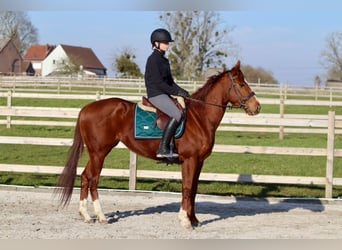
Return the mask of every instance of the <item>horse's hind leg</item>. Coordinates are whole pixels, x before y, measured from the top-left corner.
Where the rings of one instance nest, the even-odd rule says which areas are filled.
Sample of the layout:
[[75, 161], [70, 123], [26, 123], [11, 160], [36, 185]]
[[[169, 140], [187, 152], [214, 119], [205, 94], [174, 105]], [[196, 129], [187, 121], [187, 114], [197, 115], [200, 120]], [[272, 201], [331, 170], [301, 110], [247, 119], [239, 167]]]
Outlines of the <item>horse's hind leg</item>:
[[104, 157], [99, 157], [89, 154], [90, 158], [88, 162], [86, 167], [81, 176], [81, 182], [80, 203], [79, 212], [84, 218], [86, 222], [91, 222], [91, 218], [87, 210], [87, 201], [89, 190], [93, 201], [94, 213], [96, 216], [100, 223], [106, 223], [107, 220], [102, 210], [97, 189], [100, 175], [103, 165]]
[[89, 185], [88, 182], [87, 173], [87, 169], [89, 169], [89, 166], [90, 162], [88, 161], [87, 165], [81, 176], [81, 180], [80, 199], [79, 210], [79, 214], [84, 218], [85, 222], [89, 223], [91, 222], [91, 218], [88, 212], [87, 206], [88, 190]]

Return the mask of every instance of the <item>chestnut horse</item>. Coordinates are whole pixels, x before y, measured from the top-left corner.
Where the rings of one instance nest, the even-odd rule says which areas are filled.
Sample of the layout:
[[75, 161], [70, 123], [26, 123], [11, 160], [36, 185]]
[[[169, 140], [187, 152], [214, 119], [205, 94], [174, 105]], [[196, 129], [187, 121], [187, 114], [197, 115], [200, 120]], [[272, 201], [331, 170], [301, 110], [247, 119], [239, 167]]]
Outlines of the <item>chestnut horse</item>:
[[[92, 219], [87, 210], [87, 199], [89, 191], [93, 202], [94, 213], [100, 222], [105, 223], [107, 220], [101, 208], [97, 187], [104, 160], [108, 153], [121, 141], [127, 148], [141, 156], [157, 160], [156, 151], [160, 143], [160, 139], [135, 139], [133, 131], [135, 103], [118, 98], [109, 98], [90, 103], [81, 109], [76, 125], [73, 143], [70, 149], [67, 162], [58, 180], [56, 191], [60, 193], [60, 203], [66, 205], [70, 202], [75, 180], [77, 164], [85, 144], [88, 153], [89, 159], [81, 176], [80, 204], [79, 211], [87, 223]], [[182, 194], [180, 210], [178, 215], [181, 225], [185, 228], [191, 228], [199, 223], [195, 215], [195, 199], [200, 173], [205, 159], [212, 153], [215, 137], [215, 132], [225, 113], [227, 105], [243, 109], [249, 115], [257, 115], [260, 111], [261, 107], [254, 94], [248, 85], [240, 68], [239, 60], [234, 67], [209, 78], [205, 85], [199, 89], [189, 97], [185, 99], [186, 107], [186, 121], [185, 130], [182, 136], [174, 141], [178, 151], [182, 177]]]

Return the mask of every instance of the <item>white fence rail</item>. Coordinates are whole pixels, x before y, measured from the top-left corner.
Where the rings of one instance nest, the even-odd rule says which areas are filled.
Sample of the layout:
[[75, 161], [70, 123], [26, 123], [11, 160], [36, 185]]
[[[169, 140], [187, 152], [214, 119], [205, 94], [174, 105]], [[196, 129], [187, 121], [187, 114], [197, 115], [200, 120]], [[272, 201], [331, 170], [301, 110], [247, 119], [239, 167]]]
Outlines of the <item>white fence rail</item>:
[[[123, 95], [146, 94], [145, 89], [144, 80], [141, 78], [137, 79], [115, 78], [91, 78], [53, 77], [49, 77], [5, 76], [0, 76], [0, 89], [5, 90], [10, 90], [16, 92], [35, 92], [60, 94], [67, 93], [78, 93], [88, 94], [98, 92], [103, 96], [115, 95], [118, 94]], [[258, 95], [267, 96], [273, 96], [277, 97], [284, 96], [284, 98], [299, 96], [303, 97], [304, 96], [315, 100], [322, 99], [326, 99], [331, 102], [336, 99], [340, 101], [342, 100], [342, 87], [328, 87], [330, 88], [303, 86], [295, 87], [284, 84], [271, 84], [249, 83], [252, 88]], [[186, 81], [180, 80], [176, 83], [190, 91], [195, 91], [204, 84], [204, 81]]]
[[[284, 114], [281, 116], [277, 114], [260, 114], [256, 116], [248, 116], [242, 113], [238, 113], [226, 112], [222, 120], [218, 130], [223, 131], [234, 131], [257, 132], [290, 133], [327, 133], [327, 128], [328, 124], [327, 119], [327, 115], [315, 115], [293, 114]], [[80, 110], [79, 108], [65, 108], [43, 107], [10, 106], [0, 106], [0, 124], [6, 124], [7, 128], [9, 128], [13, 125], [31, 125], [54, 126], [73, 126]], [[338, 115], [336, 117], [336, 127], [335, 134], [342, 134], [342, 130], [338, 128], [342, 127], [342, 116]], [[43, 118], [38, 120], [20, 120], [19, 117], [28, 117]], [[63, 120], [57, 121], [46, 120], [46, 118], [63, 118]], [[65, 121], [66, 119], [71, 120], [73, 121]]]
[[[73, 99], [92, 100], [96, 100], [103, 99], [111, 97], [119, 97], [127, 100], [134, 101], [140, 101], [142, 97], [145, 93], [119, 93], [113, 94], [97, 91], [92, 94], [77, 94], [45, 93], [40, 93], [20, 92], [11, 90], [1, 89], [0, 87], [0, 98], [2, 97], [7, 98], [7, 106], [11, 106], [12, 98], [29, 98], [52, 99]], [[279, 98], [258, 98], [262, 104], [271, 104], [278, 105], [282, 103], [284, 105], [298, 105], [321, 106], [342, 106], [342, 91], [341, 94], [341, 99], [333, 101], [332, 98], [325, 100], [316, 100], [286, 99], [283, 95]]]

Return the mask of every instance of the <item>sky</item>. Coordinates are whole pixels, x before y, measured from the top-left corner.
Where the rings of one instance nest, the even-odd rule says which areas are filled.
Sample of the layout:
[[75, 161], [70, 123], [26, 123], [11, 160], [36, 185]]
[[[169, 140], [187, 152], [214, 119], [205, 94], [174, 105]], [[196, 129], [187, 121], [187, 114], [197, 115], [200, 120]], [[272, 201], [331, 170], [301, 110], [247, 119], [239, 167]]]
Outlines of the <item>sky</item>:
[[[211, 0], [212, 6], [207, 6], [208, 0], [197, 8], [201, 10], [213, 10], [219, 13], [223, 26], [233, 28], [230, 36], [237, 49], [238, 57], [227, 60], [228, 68], [233, 66], [238, 58], [242, 64], [259, 67], [272, 72], [274, 76], [280, 83], [294, 85], [313, 85], [314, 79], [318, 74], [324, 82], [326, 70], [320, 62], [320, 54], [326, 47], [326, 37], [333, 32], [342, 32], [342, 5], [339, 0], [313, 1], [281, 1], [261, 0], [257, 1], [240, 0], [238, 4], [234, 5], [235, 1], [225, 1], [226, 5], [219, 5], [221, 0]], [[164, 27], [157, 17], [166, 10], [180, 10], [194, 8], [179, 2], [178, 7], [153, 5], [145, 7], [114, 6], [107, 6], [99, 7], [104, 0], [96, 0], [100, 4], [81, 7], [70, 6], [58, 7], [23, 7], [32, 23], [38, 30], [40, 44], [65, 44], [92, 48], [96, 54], [108, 70], [108, 75], [113, 76], [112, 63], [123, 48], [129, 48], [133, 50], [136, 56], [136, 62], [143, 73], [146, 59], [151, 52], [150, 35], [155, 28]], [[143, 0], [138, 3], [149, 3], [153, 1]], [[58, 3], [64, 0], [58, 0], [51, 3]]]

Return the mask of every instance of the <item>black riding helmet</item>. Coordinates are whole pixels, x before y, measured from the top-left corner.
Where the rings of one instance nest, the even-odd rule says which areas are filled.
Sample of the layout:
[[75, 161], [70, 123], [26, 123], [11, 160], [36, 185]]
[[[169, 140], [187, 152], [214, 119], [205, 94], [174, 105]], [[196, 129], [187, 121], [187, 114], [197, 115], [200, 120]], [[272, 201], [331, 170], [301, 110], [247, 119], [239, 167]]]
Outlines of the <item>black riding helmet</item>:
[[170, 33], [165, 29], [160, 28], [155, 30], [154, 30], [151, 35], [151, 41], [152, 47], [154, 46], [154, 42], [163, 42], [167, 43], [170, 42], [174, 42], [174, 40], [172, 38]]

